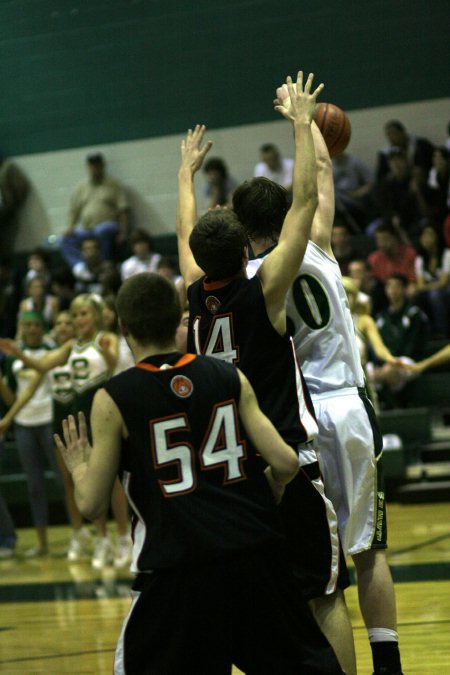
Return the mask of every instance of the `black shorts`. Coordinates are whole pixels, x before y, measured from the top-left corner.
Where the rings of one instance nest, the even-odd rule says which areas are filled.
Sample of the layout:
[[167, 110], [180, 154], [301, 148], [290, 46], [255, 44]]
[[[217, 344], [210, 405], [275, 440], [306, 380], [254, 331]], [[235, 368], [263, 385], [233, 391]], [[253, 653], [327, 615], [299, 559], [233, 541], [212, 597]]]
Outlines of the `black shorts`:
[[287, 543], [288, 556], [292, 564], [293, 570], [303, 597], [308, 600], [330, 594], [339, 588], [344, 589], [350, 585], [348, 572], [338, 532], [337, 516], [331, 503], [323, 493], [323, 482], [320, 475], [319, 464], [316, 462], [302, 467], [293, 481], [287, 485], [280, 507]]
[[277, 548], [266, 546], [250, 551], [241, 552], [216, 561], [194, 567], [161, 570], [138, 576], [133, 588], [133, 605], [123, 627], [116, 651], [115, 674], [140, 675], [230, 675], [233, 663], [248, 675], [313, 675], [342, 673], [334, 653], [315, 622], [306, 602], [298, 594], [293, 576], [284, 554]]

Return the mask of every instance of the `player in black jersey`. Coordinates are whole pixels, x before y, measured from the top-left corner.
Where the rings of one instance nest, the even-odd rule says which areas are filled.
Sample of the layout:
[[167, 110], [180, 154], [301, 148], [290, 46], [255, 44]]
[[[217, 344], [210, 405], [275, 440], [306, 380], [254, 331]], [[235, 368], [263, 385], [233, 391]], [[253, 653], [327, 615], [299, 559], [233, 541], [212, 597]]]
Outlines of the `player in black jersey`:
[[[87, 518], [96, 518], [107, 509], [115, 477], [119, 472], [134, 514], [134, 542], [132, 570], [136, 573], [132, 605], [123, 627], [116, 650], [114, 673], [141, 675], [229, 675], [233, 663], [250, 675], [342, 673], [335, 656], [298, 592], [286, 557], [274, 496], [279, 500], [285, 486], [299, 470], [296, 453], [286, 444], [259, 408], [248, 379], [231, 365], [206, 357], [176, 352], [175, 337], [181, 314], [176, 288], [159, 274], [139, 274], [124, 282], [116, 301], [122, 330], [138, 365], [112, 378], [96, 394], [91, 412], [92, 448], [88, 444], [84, 416], [80, 414], [78, 432], [74, 417], [64, 421], [64, 443], [56, 436], [55, 440], [75, 481], [77, 505]], [[264, 472], [261, 456], [268, 465]]]
[[[319, 87], [312, 93], [312, 74], [303, 88], [303, 76], [299, 73], [296, 93], [288, 77], [291, 102], [289, 113], [280, 105], [276, 108], [294, 124], [295, 152], [292, 205], [281, 214], [281, 234], [279, 244], [267, 258], [254, 279], [249, 280], [246, 275], [247, 239], [242, 226], [231, 210], [212, 210], [197, 221], [194, 178], [211, 146], [210, 142], [203, 144], [205, 128], [199, 125], [189, 133], [182, 145], [182, 159], [179, 174], [179, 197], [177, 227], [180, 267], [188, 293], [190, 312], [188, 350], [216, 357], [236, 365], [246, 374], [255, 390], [261, 408], [289, 444], [298, 451], [302, 470], [286, 491], [281, 507], [294, 569], [306, 598], [310, 600], [320, 624], [343, 664], [355, 663], [352, 630], [342, 590], [348, 583], [345, 561], [339, 543], [336, 514], [330, 501], [325, 495], [317, 458], [311, 442], [317, 434], [317, 426], [311, 401], [294, 356], [292, 343], [286, 329], [285, 295], [298, 271], [307, 243], [317, 203], [316, 167], [311, 122]], [[259, 178], [250, 182], [258, 188], [260, 203], [271, 209], [274, 203], [286, 203], [285, 190], [271, 181]], [[247, 189], [245, 183], [236, 190]]]

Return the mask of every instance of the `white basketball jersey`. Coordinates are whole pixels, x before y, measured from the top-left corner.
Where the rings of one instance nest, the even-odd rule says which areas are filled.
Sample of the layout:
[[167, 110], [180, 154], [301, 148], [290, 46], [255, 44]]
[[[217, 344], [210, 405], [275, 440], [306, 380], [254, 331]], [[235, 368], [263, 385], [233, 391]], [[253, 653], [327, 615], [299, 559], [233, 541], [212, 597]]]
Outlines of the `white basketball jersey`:
[[349, 307], [338, 263], [313, 242], [309, 241], [299, 273], [287, 295], [287, 304], [288, 328], [293, 336], [296, 353], [311, 395], [353, 386], [364, 387], [364, 377], [352, 317]]
[[99, 386], [108, 380], [111, 375], [104, 357], [99, 346], [99, 341], [103, 333], [98, 333], [93, 341], [81, 344], [76, 343], [72, 348], [68, 361], [71, 370], [72, 378], [72, 385], [74, 390], [77, 395], [81, 394], [88, 390]]

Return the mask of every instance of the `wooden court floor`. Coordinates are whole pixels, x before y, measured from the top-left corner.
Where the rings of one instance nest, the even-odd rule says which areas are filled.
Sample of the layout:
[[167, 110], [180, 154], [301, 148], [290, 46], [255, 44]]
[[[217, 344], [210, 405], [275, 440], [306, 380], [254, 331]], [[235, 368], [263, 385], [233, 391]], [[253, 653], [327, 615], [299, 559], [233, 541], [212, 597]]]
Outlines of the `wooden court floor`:
[[[18, 558], [0, 562], [0, 674], [66, 673], [102, 675], [111, 673], [116, 640], [124, 617], [129, 609], [129, 573], [108, 568], [101, 572], [92, 571], [88, 561], [70, 565], [64, 557], [69, 535], [67, 527], [51, 527], [51, 555], [44, 559], [27, 560], [22, 557], [23, 550], [35, 543], [33, 530], [19, 530]], [[450, 675], [450, 503], [417, 505], [389, 504], [390, 561], [396, 586], [400, 641], [405, 675]], [[353, 622], [359, 674], [372, 674], [370, 652], [358, 607], [355, 587], [351, 586], [346, 595]], [[240, 673], [236, 668], [232, 675]]]

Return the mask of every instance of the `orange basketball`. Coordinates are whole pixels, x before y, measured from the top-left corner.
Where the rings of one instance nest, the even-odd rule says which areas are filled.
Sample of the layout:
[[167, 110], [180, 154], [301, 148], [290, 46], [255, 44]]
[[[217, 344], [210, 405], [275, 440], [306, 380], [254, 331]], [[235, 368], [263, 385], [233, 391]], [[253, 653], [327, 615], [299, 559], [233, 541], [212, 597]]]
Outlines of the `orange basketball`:
[[324, 138], [331, 157], [338, 155], [344, 151], [348, 145], [351, 135], [351, 125], [348, 117], [342, 109], [331, 103], [319, 103], [316, 108], [314, 119]]

